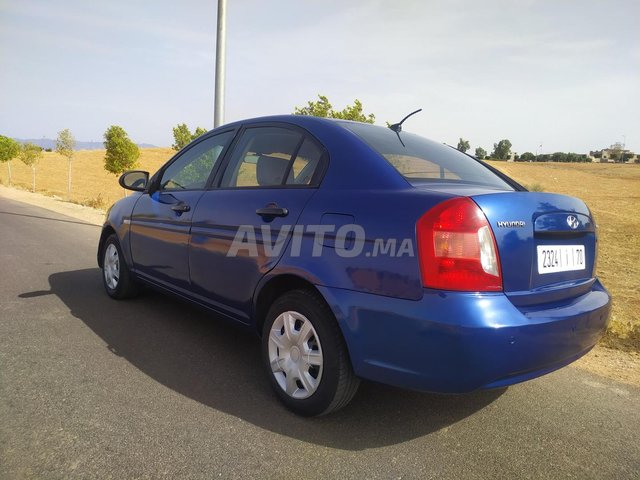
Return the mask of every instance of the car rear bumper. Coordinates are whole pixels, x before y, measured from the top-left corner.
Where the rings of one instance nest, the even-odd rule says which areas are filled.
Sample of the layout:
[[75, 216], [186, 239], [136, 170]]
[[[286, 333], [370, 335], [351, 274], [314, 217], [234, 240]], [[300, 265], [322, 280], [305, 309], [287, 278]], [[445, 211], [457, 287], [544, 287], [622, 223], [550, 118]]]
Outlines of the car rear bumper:
[[479, 293], [445, 292], [426, 290], [422, 300], [413, 301], [318, 286], [337, 317], [347, 343], [355, 372], [359, 377], [405, 388], [442, 393], [462, 393], [478, 389], [506, 386], [543, 375], [570, 363], [589, 351], [603, 335], [608, 323], [611, 299], [606, 290], [597, 280], [588, 292], [573, 299], [525, 307], [517, 307], [502, 293]]

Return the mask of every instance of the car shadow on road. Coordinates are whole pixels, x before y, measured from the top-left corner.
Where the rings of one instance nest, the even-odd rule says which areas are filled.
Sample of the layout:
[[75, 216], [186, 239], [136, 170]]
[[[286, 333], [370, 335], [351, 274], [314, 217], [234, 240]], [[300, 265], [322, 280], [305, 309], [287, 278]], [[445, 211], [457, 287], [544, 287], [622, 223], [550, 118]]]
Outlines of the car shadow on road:
[[68, 307], [74, 316], [82, 321], [106, 343], [111, 352], [124, 358], [141, 371], [167, 387], [212, 408], [235, 416], [267, 430], [311, 443], [346, 450], [359, 450], [401, 443], [439, 430], [453, 424], [482, 409], [503, 394], [505, 389], [482, 391], [460, 396], [444, 396], [412, 392], [363, 381], [357, 396], [346, 408], [328, 416], [310, 419], [296, 416], [283, 408], [271, 390], [260, 362], [259, 341], [257, 337], [179, 301], [151, 291], [138, 299], [118, 302], [107, 297], [103, 290], [100, 272], [97, 268], [54, 273], [49, 277], [51, 292], [26, 292], [20, 295], [28, 298], [42, 294], [56, 294]]

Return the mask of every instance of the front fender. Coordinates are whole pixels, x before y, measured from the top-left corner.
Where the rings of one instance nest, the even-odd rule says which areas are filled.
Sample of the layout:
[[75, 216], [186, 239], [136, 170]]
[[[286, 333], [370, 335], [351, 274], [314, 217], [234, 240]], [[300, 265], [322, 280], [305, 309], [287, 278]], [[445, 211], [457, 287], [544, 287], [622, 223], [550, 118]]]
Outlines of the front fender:
[[136, 193], [115, 202], [107, 212], [103, 226], [98, 246], [97, 255], [98, 264], [102, 269], [103, 263], [103, 246], [105, 241], [112, 233], [116, 234], [126, 261], [130, 268], [133, 269], [133, 260], [131, 254], [129, 239], [130, 229], [130, 221], [131, 215], [136, 204], [142, 194]]

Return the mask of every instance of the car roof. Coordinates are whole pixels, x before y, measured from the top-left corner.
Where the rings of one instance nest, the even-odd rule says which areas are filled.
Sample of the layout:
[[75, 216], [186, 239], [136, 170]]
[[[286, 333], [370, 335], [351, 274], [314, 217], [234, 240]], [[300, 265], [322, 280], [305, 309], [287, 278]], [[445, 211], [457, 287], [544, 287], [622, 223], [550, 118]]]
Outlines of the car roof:
[[303, 115], [293, 115], [289, 114], [258, 117], [242, 120], [223, 125], [214, 130], [235, 129], [253, 124], [276, 123], [284, 123], [299, 127], [307, 131], [321, 143], [327, 150], [329, 154], [329, 167], [322, 183], [331, 188], [367, 188], [371, 189], [380, 188], [407, 188], [409, 184], [379, 153], [374, 150], [357, 135], [345, 127], [344, 123], [352, 123], [346, 120], [325, 118]]
[[330, 124], [337, 125], [339, 120], [305, 115], [283, 114], [276, 115], [271, 115], [258, 117], [254, 117], [240, 120], [223, 125], [217, 128], [237, 127], [241, 125], [248, 124], [266, 122], [283, 122], [301, 126], [306, 125], [326, 125]]

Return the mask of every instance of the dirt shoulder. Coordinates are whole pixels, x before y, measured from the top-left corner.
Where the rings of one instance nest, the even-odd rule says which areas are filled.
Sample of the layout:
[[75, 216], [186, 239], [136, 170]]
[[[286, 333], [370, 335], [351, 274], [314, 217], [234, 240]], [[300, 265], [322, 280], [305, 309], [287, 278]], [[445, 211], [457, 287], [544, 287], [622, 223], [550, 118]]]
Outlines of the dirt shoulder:
[[619, 382], [640, 387], [640, 353], [617, 350], [598, 345], [593, 350], [573, 364], [573, 368], [577, 368], [588, 371], [597, 375], [610, 378]]
[[[588, 354], [573, 364], [571, 368], [577, 368], [624, 383], [640, 387], [640, 353], [617, 350], [598, 345]], [[102, 225], [104, 220], [105, 212], [101, 210], [66, 202], [59, 198], [52, 197], [17, 189], [0, 186], [0, 196], [37, 206], [96, 225]]]
[[0, 196], [10, 199], [26, 203], [50, 210], [57, 213], [66, 215], [85, 222], [97, 225], [101, 225], [104, 223], [105, 211], [76, 204], [65, 201], [58, 197], [53, 197], [14, 188], [10, 188], [0, 184]]

